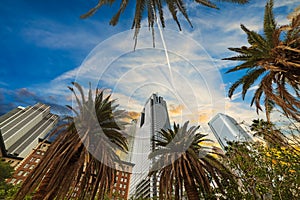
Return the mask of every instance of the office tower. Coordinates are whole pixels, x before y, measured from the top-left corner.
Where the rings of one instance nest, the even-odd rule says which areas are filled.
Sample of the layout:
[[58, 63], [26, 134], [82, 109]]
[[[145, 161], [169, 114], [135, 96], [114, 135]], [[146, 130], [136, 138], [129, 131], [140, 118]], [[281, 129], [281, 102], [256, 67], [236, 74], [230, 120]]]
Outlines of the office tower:
[[153, 93], [146, 102], [143, 109], [141, 113], [140, 119], [138, 120], [135, 138], [134, 145], [134, 149], [132, 158], [132, 162], [134, 163], [132, 178], [130, 186], [130, 197], [137, 198], [150, 198], [158, 196], [157, 186], [159, 177], [155, 176], [149, 177], [147, 176], [152, 165], [154, 161], [148, 159], [149, 153], [153, 151], [156, 147], [154, 142], [150, 139], [159, 137], [158, 132], [162, 129], [170, 129], [169, 115], [168, 114], [166, 101], [161, 97]]
[[228, 145], [227, 143], [231, 141], [231, 142], [235, 141], [238, 142], [249, 141], [253, 141], [252, 137], [236, 122], [236, 120], [229, 116], [221, 113], [219, 113], [209, 121], [208, 124], [213, 133], [217, 140], [224, 152], [225, 150]]
[[38, 103], [33, 106], [29, 106], [25, 108], [21, 107], [16, 108], [8, 113], [0, 117], [0, 144], [2, 153], [4, 157], [14, 157], [23, 158], [27, 156], [38, 143], [38, 138], [42, 138], [54, 127], [58, 120], [58, 116], [50, 113], [50, 106], [45, 105], [40, 103]]

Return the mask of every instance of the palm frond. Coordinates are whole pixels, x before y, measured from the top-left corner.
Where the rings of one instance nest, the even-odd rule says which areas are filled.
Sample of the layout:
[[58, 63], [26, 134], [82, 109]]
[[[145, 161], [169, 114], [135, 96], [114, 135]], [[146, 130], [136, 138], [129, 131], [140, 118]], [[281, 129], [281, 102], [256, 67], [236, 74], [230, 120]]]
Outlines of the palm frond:
[[249, 60], [245, 62], [232, 68], [225, 72], [228, 73], [233, 72], [246, 69], [248, 68], [252, 69], [250, 68], [254, 68], [258, 66], [258, 64], [256, 60]]
[[112, 18], [113, 19], [111, 19], [109, 24], [114, 26], [117, 25], [118, 22], [121, 14], [123, 13], [126, 8], [128, 4], [128, 0], [122, 0], [120, 7], [118, 11]]
[[[72, 191], [76, 188], [79, 188], [78, 198], [85, 199], [102, 199], [105, 193], [110, 191], [113, 184], [116, 171], [115, 162], [119, 162], [119, 158], [115, 151], [118, 149], [124, 151], [128, 150], [127, 142], [120, 127], [117, 126], [119, 118], [113, 114], [117, 107], [113, 105], [114, 100], [110, 100], [110, 96], [103, 98], [103, 90], [97, 90], [95, 98], [96, 103], [92, 98], [92, 92], [90, 87], [87, 101], [84, 97], [78, 98], [73, 88], [70, 89], [75, 95], [77, 100], [81, 106], [79, 112], [73, 107], [68, 107], [76, 112], [76, 116], [74, 120], [70, 120], [64, 124], [59, 135], [49, 148], [41, 162], [36, 167], [24, 182], [15, 198], [17, 200], [24, 199], [25, 196], [35, 191], [34, 198], [39, 199], [56, 199], [71, 198]], [[78, 90], [81, 95], [85, 95], [82, 87], [77, 83], [72, 83]], [[105, 118], [96, 116], [104, 114]]]
[[273, 0], [271, 0], [266, 4], [265, 8], [264, 21], [264, 33], [266, 37], [266, 39], [271, 46], [272, 47], [274, 47], [273, 40], [273, 36], [274, 32], [276, 29], [276, 25], [273, 13]]
[[248, 72], [247, 73], [243, 78], [243, 81], [242, 96], [243, 101], [245, 98], [245, 96], [248, 90], [254, 83], [258, 78], [260, 76], [265, 72], [265, 69], [261, 68], [262, 69], [254, 69]]

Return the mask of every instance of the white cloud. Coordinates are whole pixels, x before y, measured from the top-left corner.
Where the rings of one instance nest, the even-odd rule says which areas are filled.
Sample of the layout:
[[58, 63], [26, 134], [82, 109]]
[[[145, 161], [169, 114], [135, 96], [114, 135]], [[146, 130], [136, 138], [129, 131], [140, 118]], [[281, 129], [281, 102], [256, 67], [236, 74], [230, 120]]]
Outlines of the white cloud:
[[[86, 20], [84, 26], [77, 26], [73, 24], [64, 24], [60, 22], [47, 19], [40, 18], [40, 19], [25, 22], [29, 25], [22, 29], [21, 33], [25, 40], [34, 43], [35, 45], [52, 49], [64, 49], [68, 50], [81, 49], [79, 50], [85, 49], [89, 50], [96, 45], [102, 40], [106, 38], [102, 36], [108, 35], [115, 31], [120, 30], [120, 25], [118, 28], [114, 29], [106, 23], [101, 22], [92, 20]], [[103, 34], [99, 34], [100, 31]]]
[[[258, 118], [254, 108], [249, 108], [248, 103], [230, 101], [225, 96], [224, 85], [229, 83], [224, 83], [218, 69], [233, 66], [231, 61], [221, 61], [220, 58], [227, 57], [232, 53], [227, 50], [228, 47], [236, 47], [247, 45], [246, 35], [240, 28], [241, 23], [251, 30], [261, 31], [262, 27], [263, 13], [265, 2], [263, 6], [257, 1], [242, 9], [237, 6], [219, 11], [211, 11], [207, 13], [197, 13], [197, 7], [187, 5], [195, 29], [190, 29], [187, 23], [182, 23], [183, 31], [179, 33], [175, 23], [169, 24], [172, 19], [171, 15], [166, 12], [165, 17], [169, 28], [164, 30], [162, 36], [156, 27], [155, 37], [156, 49], [152, 49], [152, 38], [151, 33], [147, 28], [141, 29], [138, 39], [137, 49], [133, 52], [133, 31], [127, 31], [114, 35], [100, 43], [88, 56], [80, 67], [65, 73], [53, 80], [48, 86], [49, 90], [60, 95], [65, 95], [67, 99], [71, 93], [65, 88], [73, 78], [83, 85], [92, 82], [92, 86], [109, 87], [113, 92], [113, 98], [117, 98], [120, 105], [130, 111], [140, 112], [146, 100], [152, 92], [157, 92], [164, 97], [169, 105], [182, 106], [182, 111], [180, 115], [172, 115], [170, 120], [175, 120], [180, 123], [189, 120], [195, 123], [201, 121], [204, 130], [208, 132], [207, 121], [218, 112], [224, 112], [240, 121], [246, 120], [249, 124], [253, 118]], [[63, 33], [68, 40], [59, 44], [60, 38], [59, 33], [53, 33], [51, 27], [49, 34], [42, 38], [41, 45], [48, 45], [57, 48], [71, 47], [80, 40], [88, 40], [84, 42], [92, 44], [98, 41], [94, 34], [81, 30], [72, 37], [70, 32]], [[162, 37], [166, 45], [171, 66], [171, 74], [166, 57]], [[286, 1], [286, 6], [294, 5], [295, 1]], [[32, 36], [39, 36], [39, 30], [37, 30]], [[281, 14], [278, 18], [280, 22], [284, 21]], [[240, 93], [236, 93], [233, 98], [240, 97]], [[147, 26], [146, 20], [143, 20], [143, 25]], [[256, 89], [256, 85], [249, 90]], [[276, 7], [280, 6], [276, 3]]]

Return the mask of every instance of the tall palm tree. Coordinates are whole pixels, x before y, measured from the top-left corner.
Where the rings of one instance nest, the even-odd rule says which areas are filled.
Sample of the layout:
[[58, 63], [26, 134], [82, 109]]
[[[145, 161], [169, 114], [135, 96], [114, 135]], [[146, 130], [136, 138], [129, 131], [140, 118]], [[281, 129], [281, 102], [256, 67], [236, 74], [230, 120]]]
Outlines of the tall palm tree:
[[220, 155], [215, 147], [210, 150], [211, 148], [202, 146], [204, 142], [209, 142], [210, 140], [206, 139], [204, 134], [197, 133], [199, 126], [193, 126], [187, 129], [189, 122], [185, 122], [182, 127], [174, 123], [173, 130], [161, 130], [158, 137], [152, 140], [156, 143], [156, 150], [149, 154], [149, 159], [154, 159], [154, 164], [150, 173], [149, 172], [149, 177], [157, 173], [159, 177], [159, 199], [173, 199], [175, 194], [175, 199], [182, 199], [184, 191], [185, 191], [189, 200], [198, 200], [202, 194], [202, 197], [212, 195], [213, 191], [212, 184], [219, 188], [222, 193], [223, 191], [222, 182], [233, 181], [233, 176], [231, 173], [213, 154]]
[[[181, 30], [181, 26], [176, 13], [180, 12], [192, 27], [192, 24], [189, 18], [184, 0], [168, 0], [164, 1], [160, 0], [136, 0], [135, 13], [132, 26], [135, 30], [135, 34], [134, 37], [137, 41], [137, 36], [139, 32], [141, 25], [141, 21], [144, 13], [146, 12], [148, 17], [148, 25], [152, 30], [152, 34], [154, 34], [154, 30], [153, 28], [157, 18], [157, 11], [158, 15], [161, 24], [164, 29], [165, 23], [164, 17], [163, 6], [167, 5], [168, 9], [172, 15], [173, 19], [177, 24], [179, 29]], [[81, 18], [86, 18], [91, 16], [97, 12], [102, 6], [107, 5], [112, 5], [116, 0], [98, 0], [98, 4], [87, 12], [87, 13], [82, 15]], [[122, 0], [119, 9], [116, 14], [112, 17], [110, 21], [110, 25], [115, 25], [118, 23], [120, 16], [126, 8], [130, 0]], [[217, 5], [212, 2], [208, 0], [195, 0], [195, 2], [208, 7], [213, 8], [217, 8]], [[248, 2], [250, 0], [220, 0], [224, 2], [238, 3], [243, 4]]]
[[243, 46], [240, 48], [228, 48], [232, 51], [239, 53], [239, 55], [223, 59], [227, 60], [242, 61], [242, 63], [227, 71], [227, 73], [243, 70], [247, 70], [244, 76], [235, 82], [230, 88], [228, 94], [230, 98], [238, 87], [242, 85], [242, 98], [244, 99], [248, 90], [256, 81], [260, 81], [259, 85], [255, 92], [251, 102], [251, 106], [255, 103], [257, 111], [262, 110], [261, 105], [261, 100], [263, 96], [267, 120], [270, 122], [270, 111], [274, 105], [279, 106], [285, 114], [285, 115], [298, 121], [299, 123], [300, 119], [299, 113], [300, 111], [300, 80], [300, 16], [299, 14], [295, 16], [289, 25], [279, 26], [276, 24], [273, 13], [273, 0], [269, 0], [265, 6], [264, 23], [264, 34], [262, 35], [248, 29], [243, 25], [241, 25], [242, 30], [247, 34], [250, 47]]
[[[78, 199], [103, 199], [105, 194], [113, 187], [116, 170], [115, 165], [119, 160], [116, 150], [126, 151], [128, 147], [124, 133], [122, 131], [124, 123], [122, 121], [125, 112], [117, 109], [117, 105], [114, 105], [114, 100], [110, 100], [110, 95], [105, 98], [103, 90], [96, 89], [95, 100], [90, 87], [86, 100], [82, 87], [77, 83], [72, 82], [74, 88], [68, 87], [73, 93], [77, 103], [76, 108], [68, 106], [76, 115], [69, 119], [67, 123], [58, 128], [61, 132], [52, 144], [46, 153], [45, 156], [32, 173], [26, 179], [15, 197], [16, 200], [20, 200], [24, 199], [25, 195], [34, 192], [33, 199], [67, 199], [76, 193]], [[81, 98], [76, 95], [75, 88], [79, 91]]]

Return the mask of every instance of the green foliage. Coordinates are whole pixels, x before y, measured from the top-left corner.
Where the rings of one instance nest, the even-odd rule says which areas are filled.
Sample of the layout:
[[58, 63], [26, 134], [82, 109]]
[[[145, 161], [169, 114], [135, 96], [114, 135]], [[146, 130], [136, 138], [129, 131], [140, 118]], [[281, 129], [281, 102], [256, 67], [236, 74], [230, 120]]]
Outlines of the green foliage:
[[[235, 197], [239, 197], [236, 199], [272, 199], [276, 200], [283, 199], [299, 199], [300, 197], [299, 191], [300, 183], [300, 155], [299, 146], [293, 148], [289, 147], [275, 146], [266, 146], [261, 143], [235, 143], [227, 150], [227, 158], [223, 160], [231, 169], [235, 171], [240, 180], [239, 185], [239, 192], [234, 194], [230, 194], [232, 198]], [[227, 185], [227, 190], [235, 189], [231, 185]]]
[[[16, 194], [20, 188], [20, 185], [16, 185], [12, 186], [12, 184], [10, 188], [7, 192], [5, 198], [5, 200], [13, 200]], [[30, 195], [28, 195], [24, 197], [24, 200], [31, 200], [32, 198], [32, 196]]]
[[7, 183], [6, 180], [12, 176], [13, 168], [7, 163], [6, 163], [0, 159], [0, 199], [3, 199], [8, 195], [9, 191], [12, 187], [12, 185]]

